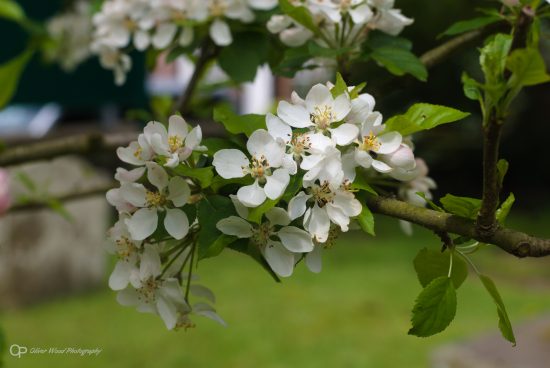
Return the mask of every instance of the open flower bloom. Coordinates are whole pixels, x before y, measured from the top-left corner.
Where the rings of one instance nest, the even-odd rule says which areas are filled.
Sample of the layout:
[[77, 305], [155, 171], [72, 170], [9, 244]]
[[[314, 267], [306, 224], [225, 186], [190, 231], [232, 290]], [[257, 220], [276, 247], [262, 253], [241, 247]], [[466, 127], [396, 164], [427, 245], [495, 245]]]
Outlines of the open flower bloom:
[[204, 151], [205, 147], [199, 145], [202, 139], [202, 132], [200, 126], [196, 126], [189, 132], [188, 124], [180, 115], [174, 115], [169, 118], [169, 126], [167, 131], [163, 124], [156, 122], [149, 122], [144, 129], [144, 135], [149, 145], [156, 154], [167, 158], [165, 166], [173, 168], [181, 162], [185, 161], [194, 151]]
[[288, 207], [289, 216], [293, 220], [298, 218], [304, 216], [303, 224], [305, 229], [311, 234], [317, 242], [322, 243], [326, 242], [329, 236], [330, 226], [331, 222], [339, 226], [344, 233], [349, 230], [350, 217], [358, 216], [362, 210], [362, 205], [349, 190], [346, 182], [338, 187], [331, 186], [327, 181], [321, 184], [313, 184], [307, 189], [307, 193], [303, 191], [299, 192], [295, 197], [290, 200]]
[[380, 115], [371, 114], [368, 120], [363, 123], [360, 134], [354, 154], [354, 159], [357, 165], [367, 168], [373, 167], [376, 171], [383, 173], [389, 173], [393, 168], [387, 163], [381, 158], [395, 152], [400, 148], [402, 140], [400, 133], [392, 131], [390, 132], [385, 132], [385, 127], [381, 122], [382, 119]]
[[121, 304], [127, 306], [135, 306], [138, 311], [142, 312], [159, 314], [168, 329], [172, 329], [176, 327], [180, 313], [190, 309], [186, 302], [177, 279], [175, 278], [158, 278], [161, 274], [161, 264], [158, 252], [153, 245], [146, 245], [143, 252], [140, 257], [140, 264], [139, 271], [134, 273], [130, 279], [131, 285], [117, 293], [117, 301]]
[[238, 208], [238, 212], [242, 217], [233, 216], [220, 220], [216, 225], [219, 230], [225, 234], [239, 237], [240, 238], [250, 238], [259, 248], [268, 263], [275, 273], [283, 277], [287, 277], [291, 275], [293, 271], [297, 256], [301, 253], [307, 253], [312, 251], [314, 247], [310, 234], [305, 231], [293, 226], [288, 226], [291, 221], [289, 215], [284, 209], [276, 207], [271, 209], [265, 214], [266, 220], [259, 225], [253, 225], [245, 219], [248, 214], [247, 208], [241, 206], [234, 201], [236, 208]]
[[283, 167], [285, 153], [285, 149], [284, 145], [277, 141], [265, 130], [261, 129], [254, 132], [250, 137], [247, 143], [247, 149], [251, 156], [250, 161], [244, 153], [236, 149], [224, 149], [219, 151], [214, 154], [213, 165], [220, 176], [226, 179], [237, 178], [243, 177], [249, 174], [254, 179], [254, 183], [240, 188], [237, 193], [240, 202], [249, 207], [254, 207], [258, 206], [264, 202], [266, 198], [275, 199], [281, 196], [284, 192], [288, 184], [290, 179], [288, 170]]
[[423, 207], [427, 204], [423, 198], [416, 194], [418, 192], [422, 192], [427, 199], [432, 199], [431, 190], [436, 189], [437, 185], [433, 179], [428, 176], [428, 168], [424, 160], [418, 158], [416, 161], [416, 165], [414, 169], [407, 172], [401, 177], [397, 177], [398, 180], [405, 180], [400, 187], [398, 191], [398, 196], [407, 202], [417, 206]]
[[176, 239], [181, 239], [187, 235], [189, 228], [188, 219], [184, 211], [178, 208], [184, 206], [188, 201], [190, 194], [190, 188], [186, 181], [180, 177], [174, 177], [169, 179], [165, 170], [160, 166], [153, 162], [147, 162], [147, 177], [150, 183], [156, 187], [156, 190], [150, 190], [141, 184], [137, 183], [126, 183], [121, 186], [121, 194], [123, 198], [137, 208], [139, 208], [131, 217], [125, 220], [125, 222], [131, 235], [133, 240], [143, 240], [155, 232], [157, 228], [159, 212], [165, 212], [164, 227], [169, 234]]
[[343, 123], [338, 126], [334, 124], [343, 121], [351, 109], [351, 102], [346, 92], [333, 99], [331, 91], [327, 86], [320, 84], [313, 86], [307, 95], [303, 104], [291, 104], [285, 101], [280, 102], [277, 109], [277, 116], [289, 125], [295, 128], [309, 128], [318, 132], [330, 134], [331, 139], [338, 145], [346, 145], [351, 143], [356, 137], [358, 133], [358, 129], [355, 125], [347, 123]]
[[126, 288], [132, 276], [135, 277], [139, 270], [137, 266], [142, 242], [133, 240], [124, 221], [129, 215], [122, 215], [120, 219], [109, 231], [109, 241], [107, 250], [112, 254], [116, 255], [118, 259], [114, 269], [109, 278], [109, 287], [114, 290], [121, 290]]
[[119, 147], [116, 152], [120, 160], [126, 163], [137, 166], [143, 166], [148, 161], [152, 160], [154, 153], [144, 134], [143, 133], [138, 136], [138, 140], [130, 143], [128, 147]]
[[373, 20], [371, 27], [394, 36], [399, 35], [405, 26], [412, 24], [414, 20], [401, 14], [401, 9], [393, 9], [395, 0], [368, 0], [370, 5], [377, 9], [377, 13]]
[[11, 200], [9, 185], [9, 175], [6, 170], [0, 169], [0, 215], [6, 212], [10, 206]]

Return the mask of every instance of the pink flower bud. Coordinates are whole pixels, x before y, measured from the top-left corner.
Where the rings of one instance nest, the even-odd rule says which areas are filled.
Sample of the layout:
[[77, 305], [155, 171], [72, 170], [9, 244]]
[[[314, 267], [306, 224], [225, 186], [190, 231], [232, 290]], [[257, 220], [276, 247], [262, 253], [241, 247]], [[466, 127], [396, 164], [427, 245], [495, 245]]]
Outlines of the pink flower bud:
[[9, 191], [9, 176], [7, 170], [0, 169], [0, 215], [6, 212], [10, 206], [11, 202]]
[[402, 144], [396, 151], [388, 155], [384, 161], [393, 167], [397, 167], [401, 168], [405, 170], [411, 170], [415, 168], [415, 160], [414, 155], [411, 149], [406, 145]]

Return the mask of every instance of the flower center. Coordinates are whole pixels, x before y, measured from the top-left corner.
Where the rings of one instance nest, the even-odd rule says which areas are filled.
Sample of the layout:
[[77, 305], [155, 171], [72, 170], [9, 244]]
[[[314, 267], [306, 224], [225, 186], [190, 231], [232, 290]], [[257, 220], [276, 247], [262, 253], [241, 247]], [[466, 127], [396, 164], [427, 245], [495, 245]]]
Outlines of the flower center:
[[273, 229], [270, 224], [269, 222], [264, 222], [257, 228], [253, 230], [253, 237], [252, 235], [253, 242], [259, 246], [263, 246], [267, 245], [267, 243], [273, 231]]
[[142, 149], [141, 147], [138, 147], [135, 151], [133, 155], [138, 159], [141, 159]]
[[347, 12], [351, 6], [351, 0], [341, 0], [340, 3], [340, 8], [342, 12]]
[[310, 116], [310, 120], [316, 125], [319, 130], [325, 130], [330, 127], [330, 125], [333, 121], [335, 117], [332, 110], [331, 106], [324, 105], [322, 106], [316, 106], [314, 112]]
[[360, 148], [365, 151], [370, 151], [377, 152], [380, 148], [381, 144], [378, 139], [371, 130], [368, 135], [364, 136], [363, 139], [362, 143], [360, 144]]
[[132, 31], [136, 30], [138, 28], [137, 23], [133, 20], [128, 18], [126, 19], [125, 19], [123, 23], [124, 23], [124, 27], [129, 30]]
[[312, 194], [314, 200], [321, 209], [328, 203], [333, 201], [335, 195], [332, 191], [329, 186], [328, 181], [324, 181], [320, 186], [316, 185], [312, 187]]
[[294, 133], [290, 143], [292, 152], [295, 156], [298, 156], [302, 154], [308, 149], [311, 147], [311, 144], [309, 135], [304, 134], [300, 133]]
[[146, 198], [147, 206], [150, 207], [162, 207], [166, 202], [166, 196], [159, 192], [147, 191], [146, 194]]
[[129, 238], [125, 236], [122, 236], [115, 241], [117, 248], [117, 254], [120, 259], [124, 259], [127, 260], [130, 256], [132, 254], [137, 251], [137, 247], [134, 244]]
[[252, 177], [262, 180], [265, 180], [265, 176], [270, 176], [271, 174], [270, 166], [265, 156], [262, 155], [258, 157], [254, 156], [252, 159], [252, 162], [249, 171]]
[[173, 153], [179, 150], [183, 145], [183, 140], [180, 136], [176, 135], [172, 135], [168, 137], [168, 143], [170, 151], [171, 152]]
[[154, 302], [156, 298], [155, 292], [160, 286], [160, 282], [155, 279], [155, 278], [151, 276], [144, 282], [143, 282], [141, 287], [137, 289], [138, 295], [138, 299], [142, 300], [146, 303]]
[[224, 15], [226, 8], [227, 10], [227, 5], [224, 0], [214, 0], [210, 5], [209, 7], [210, 13], [212, 17], [220, 17]]

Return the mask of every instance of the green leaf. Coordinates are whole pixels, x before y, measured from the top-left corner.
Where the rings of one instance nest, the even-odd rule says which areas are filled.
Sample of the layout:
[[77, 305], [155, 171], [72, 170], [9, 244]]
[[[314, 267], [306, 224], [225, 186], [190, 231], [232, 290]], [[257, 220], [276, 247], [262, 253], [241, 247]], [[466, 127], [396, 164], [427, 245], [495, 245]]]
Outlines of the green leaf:
[[281, 200], [282, 200], [288, 203], [296, 194], [302, 187], [302, 179], [303, 178], [298, 175], [292, 175], [285, 191], [281, 198]]
[[481, 207], [481, 200], [473, 198], [467, 197], [460, 197], [449, 194], [440, 199], [440, 201], [446, 211], [455, 215], [471, 219], [475, 219], [476, 218]]
[[362, 190], [371, 194], [378, 196], [378, 194], [367, 181], [364, 175], [363, 174], [363, 169], [358, 167], [357, 169], [356, 167], [356, 177], [351, 186], [352, 189], [357, 190]]
[[514, 50], [509, 56], [506, 63], [506, 67], [512, 72], [508, 84], [509, 88], [520, 88], [526, 86], [532, 86], [550, 81], [550, 76], [546, 71], [546, 65], [538, 49], [530, 48]]
[[222, 188], [226, 186], [233, 185], [243, 186], [253, 184], [254, 180], [251, 176], [247, 176], [240, 178], [225, 179], [220, 176], [215, 176], [212, 181], [211, 185], [212, 191], [217, 192]]
[[212, 137], [208, 138], [202, 139], [202, 145], [207, 147], [206, 153], [211, 156], [218, 151], [222, 149], [243, 149], [239, 145], [232, 141], [228, 139]]
[[371, 211], [366, 204], [362, 203], [362, 210], [360, 214], [357, 218], [357, 220], [362, 230], [367, 233], [373, 236], [375, 236], [375, 226], [374, 217]]
[[6, 106], [12, 98], [16, 90], [21, 74], [34, 53], [34, 50], [29, 48], [18, 56], [1, 65], [0, 66], [0, 109]]
[[348, 87], [345, 82], [340, 73], [336, 73], [336, 82], [334, 86], [331, 90], [331, 95], [335, 98], [347, 92], [348, 88]]
[[232, 43], [228, 46], [223, 48], [218, 57], [218, 64], [229, 76], [235, 83], [241, 83], [253, 80], [256, 74], [257, 68], [267, 60], [268, 48], [268, 40], [264, 34], [257, 32], [242, 32], [236, 34]]
[[482, 92], [482, 85], [478, 82], [472, 78], [468, 76], [468, 74], [464, 72], [461, 78], [463, 85], [463, 90], [466, 97], [472, 100], [481, 101], [483, 97]]
[[515, 197], [513, 193], [510, 193], [506, 200], [502, 203], [500, 207], [496, 212], [496, 218], [498, 222], [502, 225], [504, 225], [507, 217], [515, 201]]
[[260, 206], [253, 208], [250, 209], [248, 217], [248, 220], [255, 223], [260, 224], [261, 224], [263, 215], [268, 211], [274, 207], [279, 201], [279, 199], [274, 200], [268, 199], [266, 199]]
[[449, 36], [456, 35], [473, 30], [495, 23], [501, 20], [501, 17], [493, 15], [488, 15], [490, 16], [479, 17], [467, 20], [459, 21], [451, 25], [448, 29], [443, 32], [440, 36]]
[[498, 178], [499, 187], [502, 188], [503, 183], [504, 179], [509, 167], [509, 165], [508, 161], [504, 159], [500, 159], [497, 163], [497, 167], [496, 165]]
[[225, 196], [211, 195], [212, 196], [207, 196], [198, 203], [198, 218], [201, 228], [199, 233], [197, 242], [199, 259], [206, 258], [208, 254], [215, 253], [216, 247], [214, 250], [210, 250], [211, 246], [219, 247], [219, 244], [215, 244], [216, 241], [222, 233], [217, 229], [216, 224], [222, 219], [235, 214], [234, 206], [230, 198]]
[[214, 177], [213, 167], [196, 168], [192, 168], [182, 164], [173, 169], [177, 174], [198, 180], [202, 189], [210, 186]]
[[387, 69], [391, 73], [398, 76], [401, 76], [407, 73], [422, 81], [426, 81], [428, 74], [426, 67], [413, 53], [405, 49], [396, 47], [387, 46], [375, 49], [368, 55], [372, 58], [379, 64]]
[[208, 248], [201, 258], [209, 258], [214, 257], [220, 254], [225, 248], [239, 239], [238, 237], [228, 235], [224, 234], [221, 234]]
[[353, 88], [349, 93], [350, 95], [350, 99], [354, 99], [358, 97], [361, 91], [365, 88], [367, 83], [365, 82], [363, 82]]
[[309, 51], [310, 57], [314, 57], [335, 58], [345, 54], [353, 50], [350, 47], [346, 48], [330, 48], [321, 46], [315, 42], [308, 42], [307, 45]]
[[303, 64], [312, 58], [307, 44], [300, 47], [292, 48], [287, 48], [284, 52], [283, 58], [274, 68], [274, 72], [278, 75], [284, 76], [290, 78], [294, 76], [297, 71], [304, 69]]
[[435, 279], [423, 289], [416, 301], [412, 313], [412, 327], [408, 333], [419, 337], [427, 337], [443, 331], [450, 323], [453, 319], [455, 315], [457, 302], [455, 289], [450, 278], [443, 276]]
[[491, 296], [497, 307], [497, 312], [499, 319], [499, 328], [504, 338], [509, 341], [515, 346], [516, 342], [512, 326], [507, 313], [502, 299], [493, 281], [489, 277], [480, 274], [479, 276], [485, 288]]
[[214, 108], [213, 117], [214, 120], [222, 123], [227, 131], [233, 134], [239, 134], [243, 133], [247, 136], [250, 136], [255, 130], [262, 129], [266, 129], [265, 116], [256, 114], [238, 115], [234, 113], [228, 105], [221, 105]]
[[484, 74], [487, 85], [497, 85], [502, 79], [506, 64], [507, 56], [510, 50], [512, 40], [512, 36], [503, 34], [498, 34], [481, 49], [480, 58], [480, 64]]
[[410, 107], [406, 113], [402, 115], [398, 115], [391, 118], [386, 122], [386, 130], [391, 131], [397, 131], [405, 136], [424, 130], [428, 130], [440, 125], [457, 121], [469, 116], [470, 114], [456, 109], [444, 106], [428, 104], [426, 103], [419, 103]]
[[[413, 262], [418, 279], [422, 286], [425, 287], [435, 279], [443, 276], [447, 278], [449, 269], [451, 254], [450, 250], [444, 252], [423, 248], [418, 253]], [[463, 283], [467, 277], [468, 271], [465, 261], [458, 257], [453, 256], [453, 263], [451, 273], [451, 279], [455, 288], [458, 289]]]
[[318, 28], [311, 14], [306, 7], [302, 6], [295, 6], [291, 4], [288, 0], [279, 0], [279, 4], [280, 8], [284, 13], [297, 22], [314, 33], [318, 33]]
[[22, 7], [15, 1], [11, 0], [0, 0], [0, 18], [8, 19], [16, 22], [20, 22], [24, 20], [26, 16], [24, 11]]
[[412, 42], [405, 38], [396, 36], [392, 36], [388, 34], [384, 33], [380, 31], [374, 31], [369, 33], [369, 37], [364, 46], [372, 50], [385, 47], [403, 49], [408, 51], [412, 50]]

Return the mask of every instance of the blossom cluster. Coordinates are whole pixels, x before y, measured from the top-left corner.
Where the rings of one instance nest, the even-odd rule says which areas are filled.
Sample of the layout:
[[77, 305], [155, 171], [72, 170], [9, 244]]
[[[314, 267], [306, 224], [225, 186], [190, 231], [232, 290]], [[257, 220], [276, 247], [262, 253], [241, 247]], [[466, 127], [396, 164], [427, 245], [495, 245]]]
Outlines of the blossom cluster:
[[131, 68], [131, 60], [128, 53], [133, 48], [143, 51], [151, 47], [157, 50], [162, 50], [174, 46], [188, 46], [193, 43], [195, 32], [200, 31], [199, 27], [207, 27], [209, 36], [214, 43], [219, 46], [226, 46], [232, 43], [232, 35], [228, 21], [235, 21], [245, 23], [252, 23], [255, 18], [254, 10], [269, 10], [276, 6], [277, 0], [120, 0], [108, 0], [103, 3], [101, 10], [93, 16], [94, 32], [91, 47], [94, 53], [98, 54], [103, 67], [114, 71], [116, 84], [124, 84], [126, 74]]
[[289, 2], [294, 6], [306, 9], [319, 31], [314, 32], [287, 15], [276, 14], [272, 16], [267, 25], [270, 32], [278, 34], [281, 41], [288, 46], [295, 47], [300, 46], [313, 39], [318, 45], [328, 48], [353, 48], [362, 43], [370, 30], [378, 30], [394, 36], [400, 33], [404, 27], [413, 23], [413, 19], [408, 18], [402, 14], [400, 9], [394, 9], [395, 0], [293, 0]]
[[[213, 293], [205, 287], [196, 283], [196, 276], [181, 277], [184, 267], [193, 268], [197, 224], [189, 221], [185, 208], [192, 199], [192, 183], [178, 175], [171, 175], [170, 170], [179, 165], [190, 165], [193, 152], [203, 152], [201, 127], [197, 126], [191, 130], [185, 120], [179, 116], [171, 116], [168, 129], [159, 122], [151, 122], [144, 128], [144, 132], [138, 136], [138, 140], [118, 149], [117, 154], [122, 161], [135, 167], [130, 170], [119, 168], [114, 178], [120, 182], [120, 187], [107, 192], [107, 201], [118, 209], [119, 219], [109, 232], [108, 250], [119, 258], [109, 280], [109, 286], [118, 292], [117, 299], [123, 305], [135, 306], [139, 311], [160, 314], [168, 329], [193, 327], [189, 316], [191, 312], [211, 318], [224, 324], [211, 305], [215, 300]], [[204, 300], [191, 305], [189, 301], [189, 294]], [[181, 286], [185, 281], [186, 289], [184, 294]]]
[[[191, 273], [201, 231], [213, 231], [206, 223], [212, 219], [199, 216], [201, 203], [222, 192], [187, 175], [194, 170], [214, 170], [218, 175], [218, 183], [237, 184], [238, 189], [223, 193], [228, 197], [224, 215], [215, 219], [212, 224], [226, 241], [244, 241], [258, 251], [275, 274], [282, 277], [289, 277], [302, 259], [311, 272], [321, 272], [323, 250], [333, 245], [340, 233], [347, 232], [365, 209], [358, 194], [368, 182], [374, 187], [399, 185], [398, 195], [410, 202], [421, 205], [415, 192], [424, 191], [427, 198], [435, 184], [427, 175], [427, 168], [423, 161], [414, 157], [411, 139], [387, 128], [372, 96], [353, 87], [316, 84], [303, 99], [294, 91], [290, 102], [280, 101], [274, 114], [266, 114], [264, 127], [253, 131], [241, 148], [222, 148], [209, 157], [210, 150], [201, 145], [202, 135], [200, 125], [190, 130], [184, 119], [177, 115], [170, 117], [167, 128], [159, 122], [149, 122], [137, 140], [116, 150], [120, 159], [135, 168], [128, 170], [119, 167], [114, 178], [120, 182], [120, 187], [109, 191], [106, 198], [119, 211], [119, 220], [110, 231], [110, 251], [119, 258], [108, 284], [117, 291], [120, 304], [136, 306], [139, 311], [159, 313], [169, 329], [192, 326], [191, 312], [209, 317], [224, 323], [209, 303], [214, 301], [214, 294], [204, 286], [195, 283], [197, 277]], [[191, 305], [189, 295], [207, 300]], [[185, 267], [189, 272], [183, 277]]]

